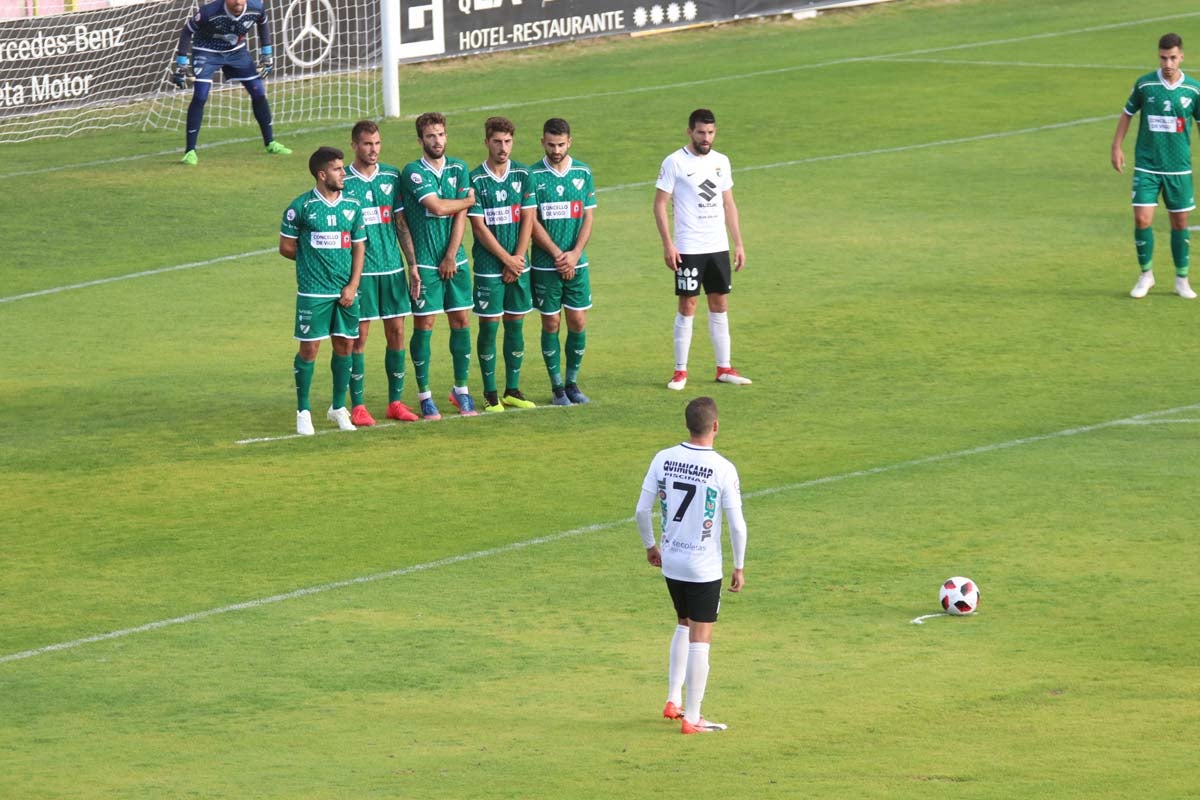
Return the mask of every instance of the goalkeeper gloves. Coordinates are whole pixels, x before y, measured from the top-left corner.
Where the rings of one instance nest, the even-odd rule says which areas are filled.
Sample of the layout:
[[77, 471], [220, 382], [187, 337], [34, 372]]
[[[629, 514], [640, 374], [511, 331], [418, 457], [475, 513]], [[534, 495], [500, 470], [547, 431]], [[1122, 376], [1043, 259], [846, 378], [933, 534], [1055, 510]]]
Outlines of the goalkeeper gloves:
[[185, 55], [177, 55], [174, 68], [171, 75], [170, 80], [177, 88], [181, 89], [185, 88], [186, 84], [187, 69], [189, 65], [189, 58]]
[[260, 48], [260, 55], [258, 63], [259, 74], [261, 78], [266, 78], [274, 71], [272, 52], [274, 51], [270, 45], [265, 45]]

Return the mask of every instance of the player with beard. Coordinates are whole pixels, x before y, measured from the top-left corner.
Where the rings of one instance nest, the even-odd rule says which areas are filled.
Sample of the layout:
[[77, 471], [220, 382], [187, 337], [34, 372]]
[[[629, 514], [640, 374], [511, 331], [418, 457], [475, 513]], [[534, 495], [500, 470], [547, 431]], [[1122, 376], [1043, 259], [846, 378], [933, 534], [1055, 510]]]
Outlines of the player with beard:
[[[590, 402], [580, 390], [577, 381], [586, 345], [586, 312], [592, 305], [587, 254], [585, 248], [591, 236], [596, 199], [592, 173], [589, 166], [569, 155], [572, 140], [569, 123], [565, 119], [551, 118], [544, 123], [542, 141], [545, 157], [532, 167], [530, 176], [538, 209], [533, 230], [532, 265], [532, 300], [542, 316], [542, 352], [551, 383], [554, 405], [566, 406]], [[567, 324], [565, 381], [560, 366], [560, 313], [565, 315]]]
[[470, 185], [468, 164], [445, 155], [446, 143], [445, 116], [436, 112], [427, 112], [416, 118], [416, 131], [424, 153], [421, 158], [406, 165], [401, 175], [404, 214], [413, 240], [415, 261], [410, 266], [410, 289], [413, 299], [414, 329], [409, 348], [417, 383], [421, 417], [427, 420], [441, 419], [429, 386], [431, 341], [436, 314], [445, 313], [450, 327], [450, 349], [453, 365], [454, 384], [448, 399], [466, 416], [473, 416], [477, 413], [468, 389], [471, 343], [469, 315], [474, 305], [467, 256], [462, 244], [466, 225], [467, 210], [474, 204], [474, 195]]
[[331, 337], [333, 386], [332, 401], [326, 416], [344, 431], [356, 430], [345, 404], [350, 379], [352, 343], [358, 335], [359, 313], [358, 290], [363, 267], [367, 234], [359, 202], [343, 193], [345, 172], [342, 152], [336, 148], [321, 147], [310, 156], [309, 169], [315, 180], [315, 187], [295, 199], [284, 212], [280, 230], [279, 253], [296, 264], [297, 291], [294, 336], [300, 343], [294, 362], [294, 373], [297, 393], [297, 432], [302, 435], [314, 435], [309, 403], [309, 394], [320, 342]]
[[1172, 256], [1176, 274], [1175, 293], [1187, 300], [1197, 297], [1188, 280], [1190, 248], [1189, 213], [1195, 206], [1190, 145], [1190, 125], [1196, 120], [1200, 103], [1200, 83], [1184, 74], [1180, 68], [1183, 60], [1182, 37], [1171, 32], [1161, 37], [1158, 44], [1159, 69], [1137, 79], [1117, 124], [1111, 148], [1111, 164], [1118, 173], [1123, 172], [1125, 161], [1122, 144], [1135, 114], [1141, 114], [1136, 143], [1132, 195], [1135, 226], [1134, 236], [1140, 275], [1129, 295], [1142, 299], [1155, 284], [1152, 261], [1154, 248], [1153, 217], [1160, 193], [1169, 214]]
[[[751, 384], [751, 380], [739, 374], [731, 365], [731, 341], [727, 314], [728, 296], [732, 289], [728, 235], [733, 241], [733, 271], [741, 271], [745, 264], [745, 252], [741, 235], [738, 210], [733, 197], [730, 160], [712, 147], [716, 134], [715, 116], [711, 110], [701, 108], [693, 111], [689, 118], [687, 133], [689, 142], [663, 160], [657, 182], [653, 208], [656, 224], [662, 241], [664, 262], [673, 271], [678, 305], [674, 328], [675, 370], [666, 388], [682, 391], [687, 381], [687, 367], [693, 324], [700, 288], [704, 288], [707, 297], [709, 330], [715, 356], [717, 381], [737, 385]], [[674, 208], [674, 239], [668, 224], [668, 204]]]

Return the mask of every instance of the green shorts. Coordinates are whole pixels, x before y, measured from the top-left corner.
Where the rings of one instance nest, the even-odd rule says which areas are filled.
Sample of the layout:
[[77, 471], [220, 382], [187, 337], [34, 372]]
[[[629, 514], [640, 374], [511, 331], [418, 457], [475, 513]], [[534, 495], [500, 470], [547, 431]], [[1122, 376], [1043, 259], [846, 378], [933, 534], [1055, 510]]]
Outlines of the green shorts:
[[412, 313], [412, 308], [407, 279], [404, 270], [393, 273], [378, 275], [363, 275], [360, 282], [359, 290], [360, 320], [365, 321], [407, 316]]
[[533, 303], [541, 314], [546, 315], [558, 314], [563, 307], [570, 310], [586, 310], [592, 306], [588, 266], [576, 268], [575, 276], [570, 280], [564, 280], [556, 270], [532, 270], [532, 285]]
[[530, 270], [526, 269], [514, 283], [504, 283], [501, 277], [476, 275], [474, 279], [474, 313], [481, 317], [499, 317], [503, 314], [522, 315], [529, 313], [532, 309], [532, 295], [530, 285]]
[[463, 261], [453, 277], [449, 279], [440, 278], [436, 268], [420, 267], [421, 289], [413, 304], [413, 316], [426, 316], [439, 313], [473, 308], [471, 277], [467, 264]]
[[1194, 210], [1195, 205], [1192, 174], [1169, 175], [1134, 170], [1132, 182], [1132, 206], [1157, 206], [1160, 192], [1163, 198], [1164, 204], [1169, 212], [1180, 212]]
[[354, 339], [358, 337], [359, 303], [357, 296], [351, 307], [344, 307], [339, 304], [337, 297], [320, 297], [297, 295], [294, 338], [301, 341], [316, 341], [335, 336]]

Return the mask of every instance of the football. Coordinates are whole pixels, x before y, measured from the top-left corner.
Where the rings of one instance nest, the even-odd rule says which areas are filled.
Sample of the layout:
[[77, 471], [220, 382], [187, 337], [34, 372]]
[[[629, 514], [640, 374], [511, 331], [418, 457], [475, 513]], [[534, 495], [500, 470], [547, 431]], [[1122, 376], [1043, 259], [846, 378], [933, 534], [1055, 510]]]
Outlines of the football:
[[939, 600], [943, 610], [952, 615], [971, 615], [977, 610], [980, 595], [978, 585], [970, 578], [958, 576], [950, 578], [943, 583], [939, 592]]

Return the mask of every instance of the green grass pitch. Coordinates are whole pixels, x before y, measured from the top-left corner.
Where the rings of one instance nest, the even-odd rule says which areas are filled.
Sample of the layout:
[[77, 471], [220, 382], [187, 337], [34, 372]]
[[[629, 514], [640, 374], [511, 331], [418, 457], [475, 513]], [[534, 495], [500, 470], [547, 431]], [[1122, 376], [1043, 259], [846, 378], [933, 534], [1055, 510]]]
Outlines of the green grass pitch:
[[[347, 147], [350, 123], [277, 133], [296, 156], [263, 156], [253, 130], [204, 130], [197, 170], [176, 165], [182, 132], [120, 132], [2, 147], [6, 197], [0, 235], [0, 796], [7, 798], [662, 798], [1195, 798], [1200, 638], [1195, 486], [1200, 478], [1200, 391], [1195, 368], [1198, 305], [1171, 295], [1165, 214], [1157, 220], [1159, 289], [1137, 302], [1128, 181], [1107, 163], [1114, 123], [1135, 77], [1155, 67], [1157, 37], [1172, 29], [1200, 48], [1200, 14], [1175, 0], [914, 0], [803, 21], [775, 20], [406, 68], [401, 91], [408, 118], [383, 124], [384, 160], [401, 165], [417, 154], [411, 114], [434, 108], [449, 114], [450, 154], [480, 162], [483, 118], [500, 111], [517, 122], [517, 159], [534, 161], [542, 120], [563, 115], [575, 126], [575, 156], [593, 165], [600, 194], [591, 254], [595, 301], [581, 383], [592, 405], [292, 439], [293, 267], [275, 253], [281, 211], [310, 185], [305, 156], [321, 143]], [[672, 616], [660, 577], [645, 563], [631, 515], [650, 455], [682, 438], [683, 403], [701, 392], [716, 396], [723, 415], [718, 447], [740, 467], [750, 533], [744, 594], [725, 596], [704, 712], [731, 727], [720, 736], [686, 737], [660, 718]], [[673, 301], [650, 210], [660, 159], [683, 142], [687, 112], [700, 105], [718, 113], [718, 147], [732, 157], [749, 261], [731, 296], [734, 361], [754, 386], [713, 385], [704, 313], [698, 319], [687, 396], [669, 392]], [[939, 582], [958, 573], [982, 585], [982, 610], [972, 618], [934, 617]], [[374, 330], [367, 357], [368, 405], [383, 416], [383, 331]], [[550, 394], [536, 348], [527, 359], [523, 388], [541, 403]], [[449, 389], [446, 325], [434, 333], [434, 388]], [[327, 345], [314, 382], [314, 408], [328, 401]]]

